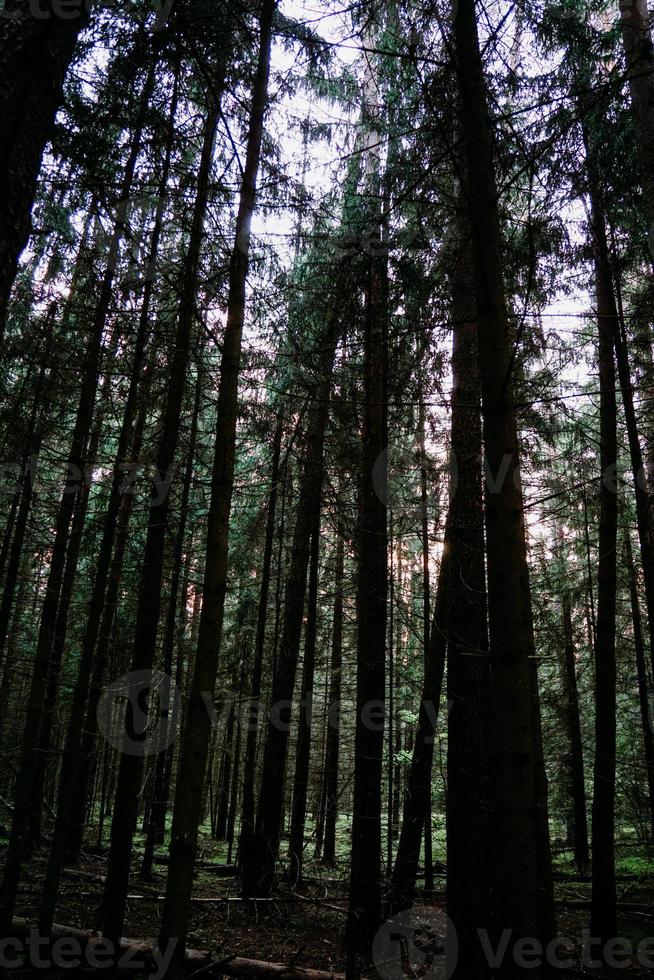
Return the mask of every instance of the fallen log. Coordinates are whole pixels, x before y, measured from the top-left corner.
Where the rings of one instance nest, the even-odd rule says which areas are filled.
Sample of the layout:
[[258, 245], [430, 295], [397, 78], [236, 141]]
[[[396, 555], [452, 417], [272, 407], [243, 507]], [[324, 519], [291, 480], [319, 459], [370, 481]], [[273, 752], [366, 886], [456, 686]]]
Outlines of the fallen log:
[[[257, 960], [236, 955], [228, 956], [218, 955], [207, 950], [185, 949], [184, 960], [192, 973], [202, 970], [203, 977], [217, 977], [252, 978], [266, 980], [345, 980], [345, 974], [288, 964]], [[158, 966], [152, 943], [146, 940], [122, 938], [120, 942], [120, 955], [129, 957], [134, 963], [134, 969], [141, 972], [144, 964], [148, 968]], [[102, 947], [103, 941], [100, 935], [64, 925], [54, 923], [51, 932], [51, 941], [62, 939], [75, 939], [84, 947]], [[27, 938], [30, 933], [30, 924], [23, 918], [13, 918], [12, 925], [17, 938]]]

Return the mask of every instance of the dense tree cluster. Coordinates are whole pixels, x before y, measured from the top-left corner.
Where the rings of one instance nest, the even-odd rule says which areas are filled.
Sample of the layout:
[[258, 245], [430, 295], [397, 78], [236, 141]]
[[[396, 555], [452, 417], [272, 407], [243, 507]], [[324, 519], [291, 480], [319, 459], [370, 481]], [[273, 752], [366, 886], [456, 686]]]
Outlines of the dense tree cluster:
[[[79, 926], [103, 935], [114, 959], [135, 921], [129, 897], [158, 896], [156, 938], [171, 978], [194, 967], [232, 976], [272, 976], [276, 967], [228, 956], [217, 965], [190, 950], [197, 870], [220, 866], [247, 907], [292, 897], [321, 906], [310, 885], [345, 886], [334, 970], [387, 977], [386, 953], [410, 976], [392, 929], [415, 931], [410, 909], [447, 907], [446, 974], [458, 980], [521, 977], [520, 942], [550, 948], [562, 934], [559, 880], [591, 885], [583, 913], [605, 967], [621, 925], [620, 881], [628, 872], [650, 869], [654, 837], [654, 360], [654, 51], [646, 0], [421, 0], [302, 4], [276, 0], [184, 0], [86, 5], [80, 0], [6, 0], [0, 15], [0, 441], [0, 819], [3, 835], [0, 933], [12, 938], [26, 913], [43, 938], [67, 933], [62, 881], [94, 854], [102, 867], [101, 893]], [[489, 955], [508, 929], [512, 939], [498, 966]]]

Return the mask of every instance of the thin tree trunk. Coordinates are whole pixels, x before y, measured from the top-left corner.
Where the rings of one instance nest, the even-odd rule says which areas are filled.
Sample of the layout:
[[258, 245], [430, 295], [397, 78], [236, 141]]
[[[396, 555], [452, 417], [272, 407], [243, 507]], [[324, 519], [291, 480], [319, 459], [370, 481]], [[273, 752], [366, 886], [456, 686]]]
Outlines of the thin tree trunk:
[[654, 735], [651, 718], [641, 616], [637, 585], [636, 573], [633, 558], [628, 527], [625, 531], [625, 546], [626, 560], [629, 577], [629, 586], [634, 638], [634, 645], [640, 710], [647, 781], [650, 816], [650, 839], [654, 842]]
[[[429, 526], [427, 484], [425, 443], [425, 417], [424, 394], [421, 386], [419, 401], [419, 440], [420, 462], [420, 502], [422, 558], [422, 583], [423, 651], [424, 664], [427, 670], [427, 653], [429, 642], [431, 604], [430, 591], [429, 548]], [[432, 808], [431, 779], [430, 777], [425, 814], [424, 850], [425, 888], [431, 891], [434, 887], [432, 831]]]
[[240, 865], [249, 847], [254, 830], [255, 814], [255, 802], [254, 791], [258, 725], [259, 715], [269, 589], [273, 549], [280, 466], [281, 443], [283, 428], [283, 413], [279, 408], [273, 440], [270, 485], [262, 567], [250, 693], [246, 716], [248, 724], [243, 772], [243, 791], [238, 859]]
[[196, 658], [181, 748], [174, 807], [169, 869], [160, 935], [162, 948], [173, 936], [176, 940], [174, 972], [180, 971], [188, 922], [199, 823], [211, 729], [203, 694], [214, 690], [221, 642], [228, 566], [229, 524], [233, 486], [242, 334], [245, 310], [251, 222], [255, 207], [257, 180], [268, 97], [272, 24], [276, 6], [275, 0], [265, 0], [261, 11], [258, 59], [253, 85], [246, 154], [235, 231], [235, 241], [230, 261], [227, 315], [220, 369], [214, 459], [213, 464], [202, 605]]
[[[172, 679], [179, 588], [182, 568], [182, 561], [194, 464], [202, 391], [203, 371], [199, 363], [185, 474], [180, 505], [180, 516], [174, 548], [169, 600], [163, 644], [163, 672]], [[164, 842], [165, 821], [171, 782], [174, 747], [173, 742], [168, 740], [169, 724], [176, 725], [177, 718], [166, 715], [160, 722], [160, 749], [156, 759], [152, 803], [141, 871], [142, 877], [151, 878], [155, 844]]]
[[219, 841], [224, 841], [226, 836], [232, 773], [235, 715], [236, 705], [232, 704], [225, 729], [220, 782], [215, 810], [215, 815], [212, 824], [214, 838]]
[[[7, 638], [27, 527], [33, 496], [34, 482], [40, 449], [43, 438], [44, 421], [50, 399], [48, 393], [44, 391], [49, 360], [51, 355], [56, 306], [53, 302], [46, 317], [44, 354], [34, 392], [34, 400], [28, 428], [27, 439], [28, 452], [23, 462], [23, 467], [20, 491], [20, 502], [9, 553], [2, 597], [0, 604], [0, 658]], [[0, 725], [3, 719], [5, 701], [3, 697], [0, 709]]]
[[343, 525], [339, 497], [337, 497], [337, 522], [334, 584], [335, 588], [332, 631], [329, 698], [327, 717], [327, 730], [325, 754], [324, 789], [324, 804], [321, 808], [324, 815], [324, 828], [323, 863], [329, 866], [334, 866], [336, 861], [336, 828], [338, 812], [338, 789], [342, 671], [343, 633], [343, 616], [344, 536]]
[[572, 838], [575, 861], [580, 874], [586, 874], [589, 864], [589, 855], [583, 749], [583, 745], [577, 683], [577, 670], [571, 612], [569, 595], [565, 591], [562, 597], [562, 608], [564, 631], [564, 685], [566, 704], [565, 716], [570, 752], [570, 789], [573, 811], [573, 833]]
[[[102, 617], [98, 633], [98, 639], [90, 677], [87, 683], [86, 662], [81, 662], [68, 726], [60, 779], [59, 800], [53, 845], [63, 849], [56, 859], [51, 851], [50, 861], [55, 862], [66, 860], [74, 864], [78, 861], [81, 850], [93, 771], [93, 751], [98, 729], [98, 708], [111, 645], [124, 559], [128, 540], [130, 519], [135, 497], [132, 489], [126, 489], [118, 513], [114, 549], [110, 567]], [[133, 461], [139, 461], [147, 412], [148, 379], [144, 382], [143, 399], [135, 427], [132, 448]], [[73, 759], [76, 768], [73, 775]], [[70, 793], [70, 805], [66, 795]]]
[[[399, 807], [399, 781], [395, 777], [395, 745], [394, 740], [397, 733], [395, 722], [395, 684], [396, 686], [394, 647], [395, 591], [395, 577], [393, 560], [394, 546], [394, 522], [392, 508], [389, 507], [388, 529], [390, 558], [388, 571], [389, 585], [388, 629], [388, 704], [387, 727], [388, 762], [387, 809], [387, 873], [391, 875], [393, 864], [393, 839], [399, 817], [398, 811]], [[398, 553], [401, 546], [401, 537], [398, 542]]]
[[242, 709], [245, 686], [245, 675], [246, 657], [242, 661], [239, 686], [239, 698], [235, 710], [237, 714], [236, 725], [236, 737], [233, 758], [233, 768], [231, 792], [229, 806], [226, 837], [228, 846], [227, 864], [231, 866], [235, 832], [235, 825], [239, 799], [240, 779], [240, 768], [242, 733]]
[[263, 763], [264, 780], [261, 788], [254, 835], [247, 854], [242, 855], [242, 873], [243, 891], [246, 896], [268, 896], [274, 883], [283, 821], [284, 789], [288, 742], [288, 715], [293, 694], [300, 646], [312, 528], [319, 503], [323, 480], [323, 446], [329, 411], [329, 401], [336, 345], [337, 327], [330, 321], [324, 343], [324, 351], [317, 369], [319, 380], [316, 395], [307, 423], [305, 456], [303, 463], [290, 566], [285, 586], [283, 623], [272, 687], [270, 714], [267, 727]]
[[449, 552], [446, 548], [441, 559], [437, 584], [434, 615], [427, 649], [424, 654], [424, 677], [410, 770], [403, 801], [401, 830], [391, 882], [389, 904], [392, 915], [411, 906], [416, 881], [421, 845], [431, 788], [431, 776], [436, 727], [441, 697], [446, 652], [449, 573]]
[[622, 312], [622, 306], [619, 283], [613, 293], [617, 316], [611, 321], [615, 331], [613, 340], [617, 370], [626, 425], [635, 497], [638, 534], [645, 591], [645, 597], [650, 637], [649, 647], [650, 663], [654, 672], [654, 552], [651, 522], [651, 500], [647, 483], [647, 473], [644, 465], [633, 395], [633, 387], [630, 368], [628, 345]]
[[293, 789], [289, 851], [292, 880], [297, 883], [302, 879], [304, 845], [313, 713], [313, 698], [317, 629], [317, 615], [320, 543], [320, 502], [319, 498], [311, 534], [304, 656], [296, 749], [296, 760]]
[[382, 211], [378, 204], [381, 186], [379, 138], [377, 127], [378, 87], [368, 57], [361, 113], [365, 144], [362, 150], [364, 168], [362, 193], [373, 202], [360, 217], [367, 223], [368, 246], [364, 265], [363, 380], [362, 428], [357, 539], [357, 673], [350, 881], [346, 930], [347, 976], [355, 976], [361, 963], [368, 965], [373, 941], [382, 917], [382, 779], [383, 773], [388, 587], [387, 479], [388, 425], [387, 387], [388, 373], [387, 318], [388, 314], [388, 280], [387, 245], [382, 240]]

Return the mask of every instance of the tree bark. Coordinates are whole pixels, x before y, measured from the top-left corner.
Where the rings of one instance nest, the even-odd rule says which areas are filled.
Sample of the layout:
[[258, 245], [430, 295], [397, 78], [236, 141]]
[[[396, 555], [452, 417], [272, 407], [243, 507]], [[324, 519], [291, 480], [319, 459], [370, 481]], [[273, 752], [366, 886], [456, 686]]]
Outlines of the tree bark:
[[592, 889], [591, 934], [604, 944], [617, 933], [615, 864], [616, 691], [617, 501], [617, 415], [615, 386], [614, 339], [619, 326], [613, 289], [600, 191], [592, 171], [592, 159], [587, 159], [593, 187], [591, 205], [598, 329], [598, 359], [600, 390], [600, 503], [597, 620], [595, 648], [595, 754], [592, 823]]
[[[491, 887], [490, 828], [493, 801], [490, 769], [490, 666], [489, 662], [481, 464], [482, 445], [480, 383], [472, 244], [464, 210], [465, 202], [460, 198], [455, 243], [456, 254], [451, 275], [452, 303], [452, 419], [451, 423], [452, 483], [445, 548], [449, 554], [447, 683], [448, 719], [446, 827], [448, 914], [459, 939], [459, 954], [452, 968], [454, 980], [485, 980], [490, 972], [476, 930], [489, 928]], [[451, 950], [447, 947], [448, 969]]]
[[[513, 929], [511, 943], [524, 937], [541, 938], [541, 890], [539, 860], [540, 827], [537, 805], [535, 736], [529, 659], [534, 649], [520, 469], [520, 451], [516, 423], [512, 375], [514, 363], [503, 278], [502, 243], [491, 129], [483, 67], [480, 53], [474, 0], [460, 0], [453, 22], [465, 157], [465, 191], [473, 242], [486, 479], [485, 511], [493, 733], [494, 821], [492, 837], [492, 927], [497, 936], [506, 928]], [[512, 956], [506, 956], [495, 975], [503, 980], [521, 973]], [[535, 980], [542, 971], [533, 969]]]

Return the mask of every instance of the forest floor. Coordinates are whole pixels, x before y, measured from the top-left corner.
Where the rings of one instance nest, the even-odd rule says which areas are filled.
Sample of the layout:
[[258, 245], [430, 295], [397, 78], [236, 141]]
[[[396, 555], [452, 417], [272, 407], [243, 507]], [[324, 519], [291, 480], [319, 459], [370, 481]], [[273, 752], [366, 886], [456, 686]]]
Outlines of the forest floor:
[[[306, 882], [298, 889], [282, 883], [270, 901], [251, 902], [240, 899], [238, 879], [225, 875], [224, 846], [208, 844], [203, 851], [201, 866], [196, 876], [188, 947], [212, 951], [219, 958], [233, 955], [342, 973], [345, 965], [344, 929], [347, 900], [347, 870], [345, 864], [339, 869], [329, 870], [308, 861]], [[628, 858], [619, 863], [619, 936], [635, 949], [642, 940], [654, 937], [654, 863], [642, 859]], [[62, 880], [56, 919], [62, 925], [95, 932], [100, 925], [99, 912], [107, 856], [86, 853], [78, 866], [67, 870]], [[599, 976], [583, 959], [581, 943], [589, 919], [590, 881], [575, 874], [570, 866], [559, 860], [555, 874], [559, 933], [573, 951], [574, 969], [561, 971], [565, 977]], [[136, 940], [153, 940], [158, 933], [165, 883], [166, 866], [158, 864], [152, 880], [142, 881], [135, 861], [124, 935]], [[416, 906], [421, 922], [429, 922], [441, 949], [446, 922], [445, 880], [440, 874], [435, 892], [417, 891]], [[16, 914], [31, 922], [36, 920], [46, 853], [34, 855], [24, 878]], [[654, 969], [645, 967], [634, 955], [610, 975], [634, 979], [654, 976]], [[10, 972], [14, 977], [38, 974], [19, 968]], [[55, 976], [49, 971], [39, 970], [40, 977]], [[434, 975], [444, 977], [443, 969]], [[415, 977], [425, 972], [417, 969]]]

